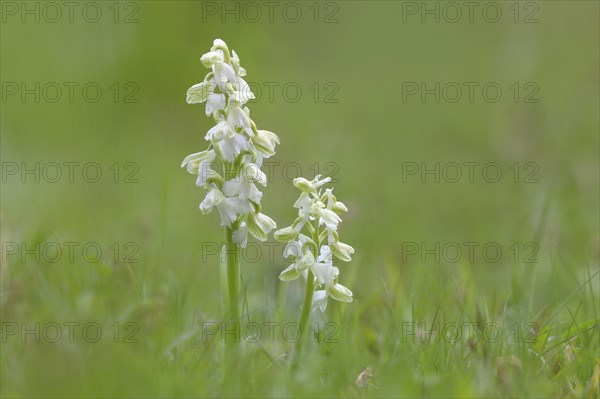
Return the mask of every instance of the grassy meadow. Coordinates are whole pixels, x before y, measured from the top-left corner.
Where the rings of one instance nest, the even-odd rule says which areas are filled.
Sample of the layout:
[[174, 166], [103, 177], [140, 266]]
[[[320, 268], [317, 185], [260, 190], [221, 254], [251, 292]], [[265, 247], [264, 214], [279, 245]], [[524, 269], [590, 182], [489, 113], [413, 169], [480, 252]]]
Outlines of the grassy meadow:
[[[202, 1], [77, 2], [72, 9], [60, 2], [3, 1], [0, 38], [1, 142], [0, 396], [9, 398], [374, 397], [466, 397], [598, 398], [600, 394], [600, 176], [599, 3], [594, 1], [403, 2], [389, 1], [204, 2]], [[227, 376], [223, 366], [224, 339], [219, 248], [225, 238], [216, 212], [203, 216], [197, 208], [205, 194], [180, 164], [185, 155], [206, 149], [205, 134], [214, 124], [201, 105], [186, 105], [185, 92], [208, 72], [198, 59], [220, 37], [238, 53], [256, 98], [247, 104], [258, 127], [278, 133], [282, 143], [263, 169], [269, 180], [262, 199], [263, 210], [282, 228], [292, 223], [298, 210], [291, 208], [299, 193], [291, 182], [294, 177], [332, 176], [337, 197], [349, 207], [338, 232], [356, 251], [352, 262], [340, 264], [340, 281], [355, 294], [351, 304], [330, 300], [326, 312], [313, 312], [298, 373], [290, 374], [286, 361], [294, 342], [303, 291], [302, 280], [284, 283], [277, 276], [289, 264], [272, 235], [264, 244], [251, 238], [241, 261], [244, 330], [239, 335], [239, 356]]]

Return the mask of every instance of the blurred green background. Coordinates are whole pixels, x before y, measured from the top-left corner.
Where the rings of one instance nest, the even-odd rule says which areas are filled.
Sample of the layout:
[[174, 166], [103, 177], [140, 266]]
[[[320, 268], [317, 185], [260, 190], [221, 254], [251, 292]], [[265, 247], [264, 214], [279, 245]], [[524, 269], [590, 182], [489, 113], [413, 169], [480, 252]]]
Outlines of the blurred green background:
[[[1, 31], [1, 230], [2, 236], [1, 305], [2, 336], [0, 393], [7, 397], [61, 397], [326, 396], [526, 396], [597, 396], [600, 373], [598, 321], [599, 207], [599, 3], [590, 1], [477, 2], [470, 17], [465, 3], [369, 1], [267, 3], [169, 1], [77, 2], [72, 15], [61, 2], [3, 2]], [[247, 345], [237, 369], [237, 384], [222, 388], [218, 339], [201, 342], [200, 324], [220, 320], [219, 257], [207, 249], [224, 238], [216, 215], [202, 216], [197, 207], [205, 195], [179, 165], [185, 155], [205, 149], [204, 135], [212, 125], [202, 106], [185, 104], [185, 91], [207, 73], [198, 60], [219, 36], [235, 49], [258, 98], [248, 103], [257, 126], [277, 133], [282, 140], [269, 170], [262, 206], [281, 228], [294, 220], [292, 205], [298, 195], [290, 180], [298, 175], [333, 174], [336, 194], [349, 208], [339, 234], [357, 250], [353, 262], [341, 266], [341, 282], [354, 291], [354, 304], [331, 303], [322, 320], [337, 323], [336, 343], [309, 346], [300, 375], [292, 378], [279, 366], [290, 345], [282, 340]], [[288, 264], [281, 256], [281, 245], [254, 245], [242, 267], [249, 320], [287, 322], [297, 320], [301, 284], [278, 282], [277, 275]], [[402, 335], [402, 323], [501, 323], [506, 336], [498, 343], [464, 336], [457, 342], [424, 342]], [[406, 253], [409, 245], [432, 247], [464, 242], [497, 243], [504, 252], [492, 263], [476, 248], [474, 259]], [[23, 336], [23, 327], [53, 323], [99, 323], [103, 339], [87, 343], [76, 328], [74, 341], [49, 342], [41, 332]], [[42, 253], [39, 260], [24, 250], [64, 242], [79, 242], [73, 260]], [[464, 162], [499, 165], [503, 175], [496, 184], [485, 180], [479, 165], [470, 182]], [[85, 261], [80, 250], [87, 243], [97, 243], [103, 251], [98, 262]], [[535, 343], [511, 339], [515, 322], [523, 332], [535, 323]], [[95, 184], [82, 178], [82, 167], [94, 161], [103, 174]], [[454, 183], [441, 170], [450, 163], [463, 164], [462, 177]], [[441, 175], [406, 174], [408, 167], [434, 168], [437, 162]], [[369, 385], [359, 389], [354, 380], [368, 366], [373, 372]], [[502, 96], [493, 103], [482, 90], [486, 84], [501, 88]], [[126, 322], [134, 323], [136, 343], [124, 342]], [[49, 163], [62, 164], [62, 176], [54, 183]], [[64, 162], [80, 162], [70, 183]], [[421, 84], [433, 90], [438, 82], [438, 94], [421, 94]], [[465, 81], [476, 85], [470, 101]], [[42, 177], [22, 172], [37, 167]], [[455, 83], [464, 90], [455, 102]], [[61, 97], [54, 103], [56, 85], [62, 88]], [[536, 263], [526, 262], [532, 247]], [[115, 322], [121, 335], [113, 342]], [[96, 87], [102, 95], [92, 103]]]

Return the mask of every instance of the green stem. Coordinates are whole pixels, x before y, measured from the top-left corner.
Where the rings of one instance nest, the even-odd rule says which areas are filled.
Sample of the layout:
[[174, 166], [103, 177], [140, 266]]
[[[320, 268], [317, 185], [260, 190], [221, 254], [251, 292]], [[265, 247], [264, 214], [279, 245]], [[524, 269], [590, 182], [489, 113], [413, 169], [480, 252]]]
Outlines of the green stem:
[[236, 333], [225, 335], [225, 375], [224, 382], [227, 386], [235, 374], [234, 369], [238, 355], [239, 308], [238, 296], [240, 275], [239, 264], [239, 249], [233, 241], [233, 232], [231, 228], [226, 228], [226, 242], [225, 246], [228, 302], [228, 307], [227, 330]]
[[311, 309], [313, 293], [314, 293], [314, 274], [309, 269], [306, 287], [304, 300], [299, 322], [299, 325], [301, 336], [294, 346], [292, 356], [291, 369], [294, 373], [298, 367], [304, 339], [307, 331], [308, 323]]
[[223, 382], [223, 387], [230, 387], [231, 381], [234, 379], [235, 373], [236, 360], [238, 356], [238, 348], [239, 314], [238, 297], [240, 273], [239, 270], [239, 249], [233, 241], [233, 230], [230, 228], [226, 228], [225, 256], [226, 258], [226, 275], [228, 299], [227, 331], [236, 331], [236, 334], [225, 334], [225, 354], [224, 358], [225, 372]]
[[[305, 336], [308, 330], [308, 324], [310, 316], [315, 286], [314, 276], [311, 270], [309, 268], [308, 273], [304, 299], [298, 325], [301, 336], [294, 346], [291, 361], [291, 369], [293, 373], [298, 369], [303, 343], [305, 339]], [[318, 217], [315, 221], [315, 227], [313, 233], [313, 240], [316, 244], [316, 249], [313, 250], [313, 254], [316, 260], [317, 259], [320, 245], [319, 238], [319, 221]]]
[[227, 282], [229, 298], [229, 320], [234, 323], [239, 322], [239, 303], [238, 298], [240, 274], [239, 261], [239, 250], [237, 246], [233, 241], [233, 232], [231, 228], [226, 228], [226, 253], [227, 275]]

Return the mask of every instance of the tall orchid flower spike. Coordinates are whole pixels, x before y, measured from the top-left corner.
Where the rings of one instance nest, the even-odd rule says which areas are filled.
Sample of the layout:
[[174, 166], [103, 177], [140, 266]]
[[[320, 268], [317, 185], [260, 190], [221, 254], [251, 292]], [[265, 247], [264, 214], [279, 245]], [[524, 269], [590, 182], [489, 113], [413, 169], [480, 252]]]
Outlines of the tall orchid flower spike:
[[[283, 281], [292, 281], [303, 275], [306, 281], [305, 297], [301, 312], [299, 324], [301, 331], [306, 331], [311, 310], [317, 309], [322, 312], [326, 310], [328, 298], [343, 302], [352, 302], [353, 294], [349, 289], [339, 283], [339, 269], [333, 265], [333, 256], [344, 262], [349, 262], [355, 250], [349, 245], [339, 241], [338, 226], [341, 221], [340, 215], [348, 211], [346, 206], [336, 199], [331, 188], [324, 189], [320, 188], [330, 182], [330, 178], [321, 179], [319, 174], [311, 181], [301, 177], [294, 180], [294, 185], [301, 190], [301, 194], [293, 206], [298, 209], [298, 218], [289, 226], [276, 231], [274, 235], [277, 240], [288, 243], [284, 250], [284, 257], [291, 259], [292, 264], [280, 273], [279, 279]], [[303, 340], [299, 339], [295, 344], [291, 365], [292, 369], [297, 369]]]
[[266, 186], [267, 178], [260, 168], [264, 159], [273, 156], [279, 140], [277, 134], [264, 130], [258, 130], [256, 124], [250, 117], [250, 111], [245, 104], [255, 98], [244, 78], [246, 71], [240, 64], [239, 56], [221, 39], [215, 39], [210, 50], [200, 58], [201, 63], [210, 70], [203, 81], [190, 87], [187, 92], [186, 101], [190, 104], [205, 103], [205, 114], [213, 118], [215, 125], [208, 130], [204, 138], [208, 143], [207, 149], [187, 156], [182, 163], [189, 173], [196, 175], [196, 184], [208, 192], [199, 207], [201, 212], [206, 215], [216, 208], [226, 233], [225, 253], [227, 260], [227, 289], [229, 293], [229, 318], [236, 323], [239, 318], [238, 292], [239, 288], [239, 247], [246, 247], [249, 234], [262, 241], [266, 240], [269, 233], [276, 227], [276, 223], [268, 216], [262, 213], [261, 202], [262, 194], [256, 185]]

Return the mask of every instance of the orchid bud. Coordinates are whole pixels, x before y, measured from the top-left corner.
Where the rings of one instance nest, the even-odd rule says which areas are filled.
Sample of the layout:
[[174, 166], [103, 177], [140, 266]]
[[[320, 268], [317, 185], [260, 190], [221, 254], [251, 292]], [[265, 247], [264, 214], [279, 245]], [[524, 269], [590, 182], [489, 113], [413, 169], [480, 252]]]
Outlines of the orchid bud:
[[282, 242], [286, 242], [294, 240], [298, 235], [298, 233], [295, 229], [290, 226], [289, 226], [282, 229], [278, 230], [274, 233], [274, 238], [279, 241]]

